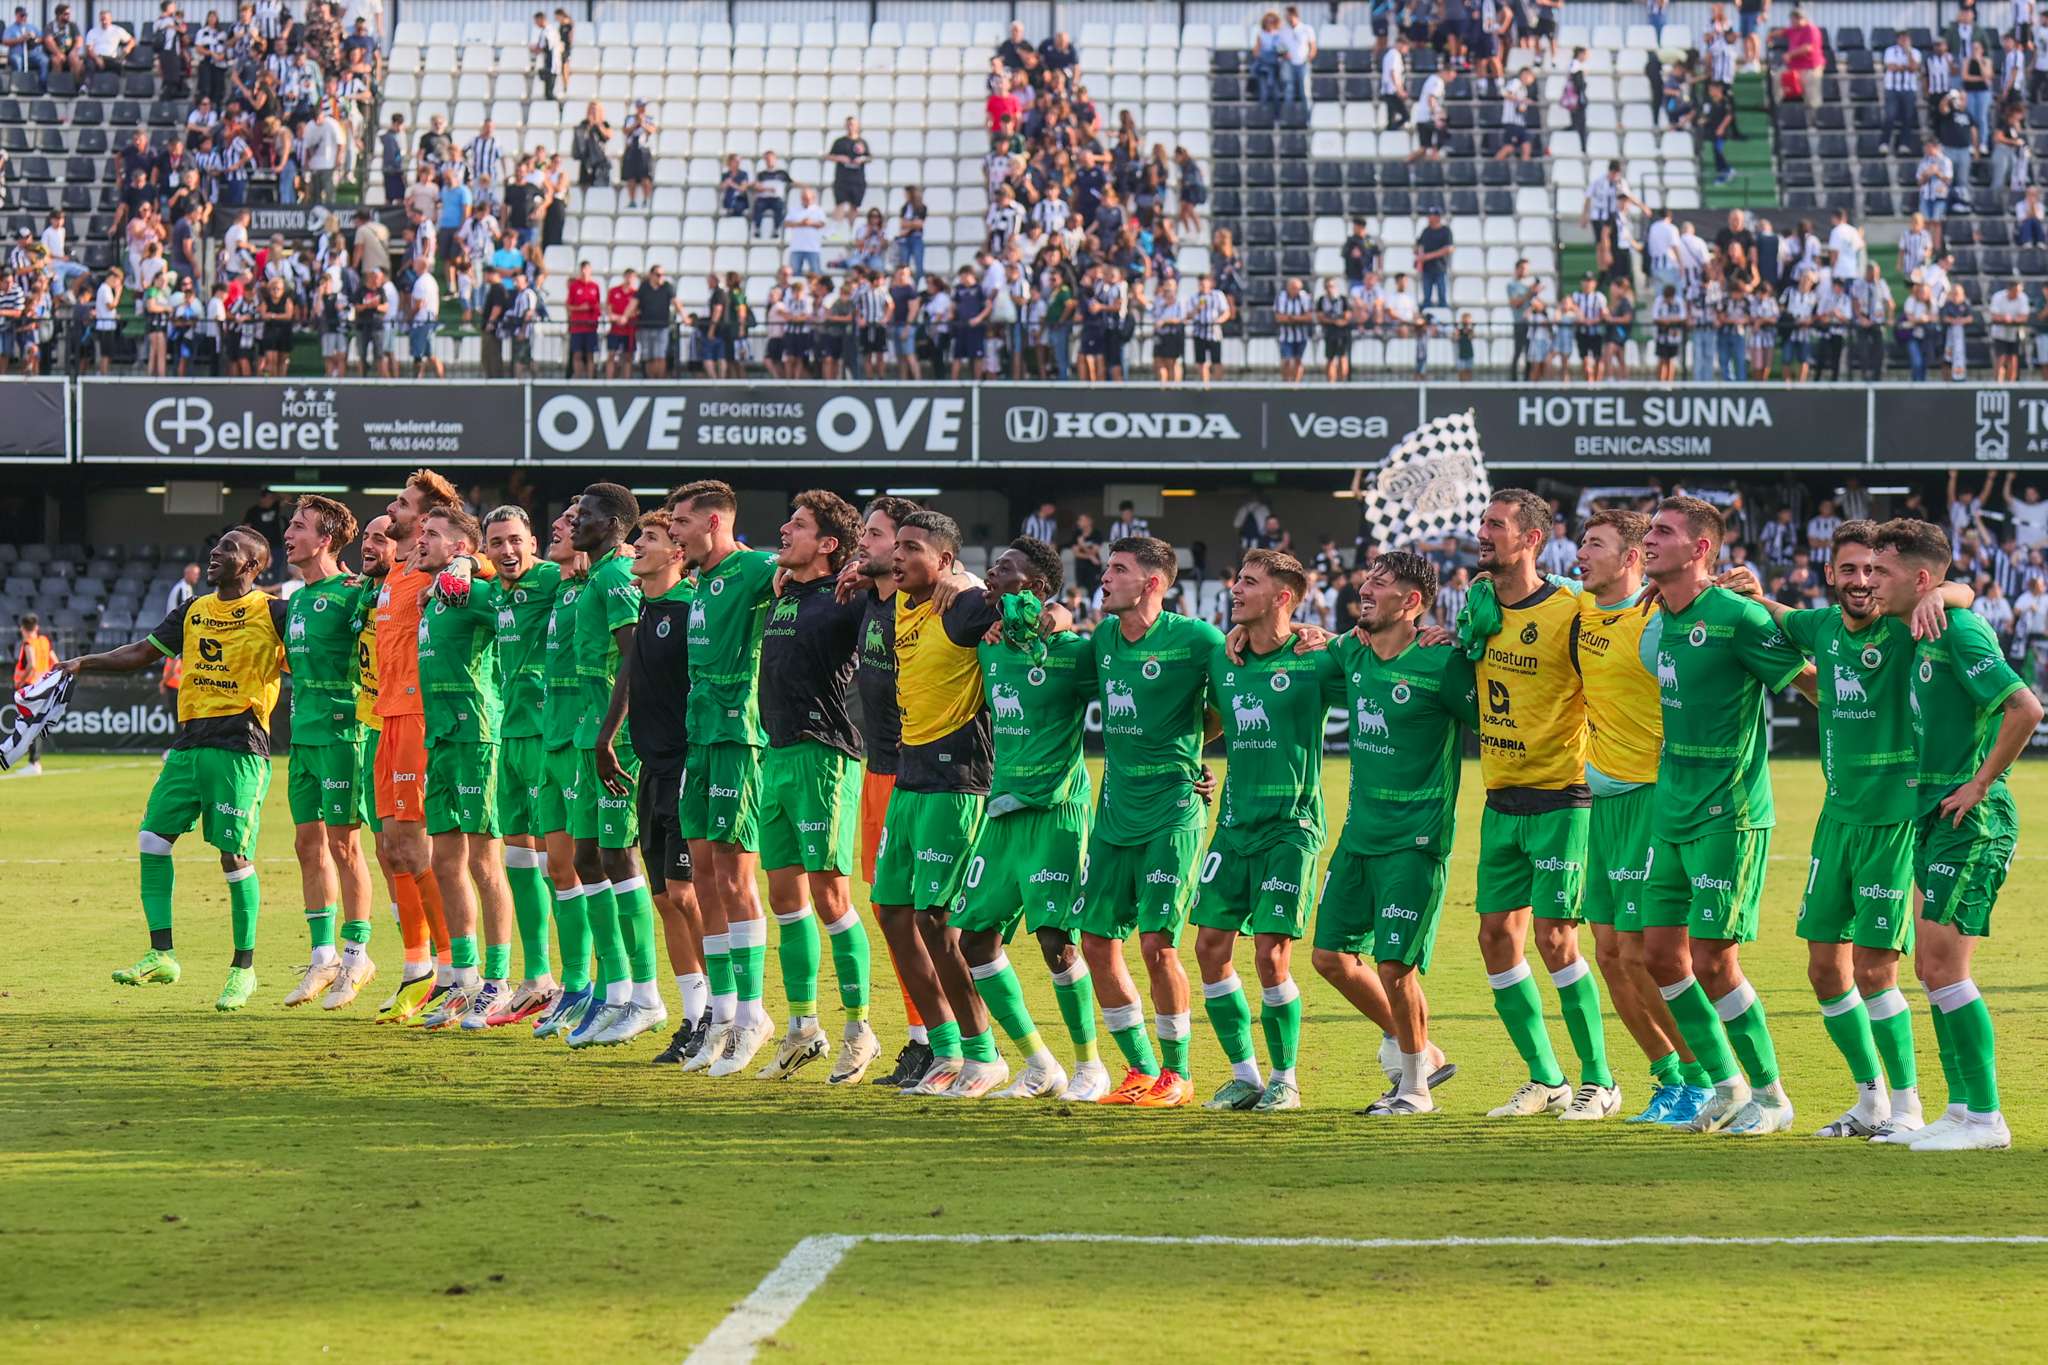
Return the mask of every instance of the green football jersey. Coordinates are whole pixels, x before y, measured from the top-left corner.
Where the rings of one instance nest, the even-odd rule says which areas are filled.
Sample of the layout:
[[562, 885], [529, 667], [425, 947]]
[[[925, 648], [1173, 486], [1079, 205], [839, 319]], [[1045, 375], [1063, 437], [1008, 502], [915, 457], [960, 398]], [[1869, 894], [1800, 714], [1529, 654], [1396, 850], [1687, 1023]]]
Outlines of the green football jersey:
[[507, 738], [541, 735], [545, 697], [547, 625], [561, 573], [560, 566], [550, 561], [537, 561], [515, 582], [499, 581], [499, 605], [496, 637], [499, 687], [503, 703], [502, 737]]
[[1328, 670], [1320, 654], [1297, 654], [1292, 636], [1265, 655], [1245, 650], [1242, 663], [1232, 663], [1220, 644], [1213, 652], [1208, 665], [1210, 691], [1220, 715], [1228, 760], [1217, 825], [1234, 833], [1239, 849], [1254, 848], [1287, 834], [1308, 833], [1319, 846], [1325, 830], [1321, 775], [1325, 724], [1336, 690], [1324, 682]]
[[1134, 844], [1162, 831], [1203, 820], [1202, 804], [1191, 788], [1199, 773], [1206, 706], [1210, 698], [1209, 661], [1222, 644], [1222, 634], [1206, 621], [1163, 612], [1137, 642], [1126, 641], [1115, 616], [1105, 616], [1092, 633], [1098, 676], [1105, 755], [1103, 780], [1095, 823], [1095, 832], [1110, 843]]
[[543, 748], [551, 751], [571, 747], [582, 712], [582, 691], [576, 668], [575, 635], [575, 607], [588, 583], [587, 576], [561, 577], [548, 611], [543, 663], [544, 697], [542, 713]]
[[475, 577], [466, 602], [458, 607], [442, 600], [436, 587], [422, 601], [418, 638], [418, 667], [427, 742], [496, 742], [500, 707], [494, 639], [498, 613], [498, 594], [494, 581]]
[[1839, 605], [1789, 613], [1779, 621], [1785, 635], [1815, 663], [1824, 773], [1828, 782], [1824, 806], [1831, 820], [1861, 827], [1900, 824], [1915, 816], [1917, 764], [1911, 713], [1912, 635], [1905, 621], [1881, 616], [1858, 631], [1849, 630]]
[[993, 817], [1024, 808], [1049, 809], [1091, 795], [1082, 746], [1086, 710], [1096, 691], [1095, 653], [1091, 641], [1077, 633], [1066, 632], [1047, 638], [1045, 660], [1035, 665], [1027, 654], [1005, 643], [977, 645], [993, 734], [994, 766], [987, 812]]
[[339, 573], [304, 586], [287, 601], [286, 651], [291, 677], [291, 723], [294, 742], [315, 745], [356, 741], [361, 732], [356, 709], [358, 652], [357, 608], [361, 593], [360, 581], [346, 573]]
[[638, 623], [642, 596], [631, 570], [632, 552], [622, 547], [594, 564], [575, 605], [573, 636], [576, 674], [582, 694], [580, 717], [572, 741], [578, 749], [594, 749], [609, 705], [621, 658], [615, 634], [617, 629]]
[[2003, 657], [1994, 631], [1974, 612], [1952, 607], [1947, 610], [1947, 628], [1942, 638], [1917, 644], [1910, 695], [1912, 720], [1918, 739], [1917, 814], [1930, 813], [1957, 787], [1972, 779], [1992, 748], [1999, 725], [1999, 707], [2025, 684]]
[[688, 729], [692, 745], [737, 742], [759, 747], [766, 744], [766, 734], [760, 719], [758, 681], [763, 626], [773, 595], [776, 556], [771, 552], [740, 548], [725, 556], [713, 569], [699, 573], [687, 630], [691, 687], [688, 708]]
[[1403, 851], [1425, 851], [1447, 858], [1453, 845], [1462, 766], [1461, 725], [1477, 732], [1476, 671], [1461, 649], [1413, 644], [1390, 660], [1382, 661], [1373, 649], [1348, 632], [1333, 639], [1322, 656], [1336, 702], [1346, 708], [1349, 737], [1349, 805], [1339, 844], [1345, 851], [1366, 856]]
[[1714, 832], [1772, 827], [1775, 817], [1767, 763], [1765, 695], [1785, 688], [1803, 669], [1806, 661], [1761, 605], [1719, 587], [1709, 586], [1680, 613], [1665, 606], [1646, 626], [1639, 645], [1643, 663], [1658, 681], [1663, 720], [1663, 744], [1652, 812], [1653, 829], [1660, 838], [1683, 843]]

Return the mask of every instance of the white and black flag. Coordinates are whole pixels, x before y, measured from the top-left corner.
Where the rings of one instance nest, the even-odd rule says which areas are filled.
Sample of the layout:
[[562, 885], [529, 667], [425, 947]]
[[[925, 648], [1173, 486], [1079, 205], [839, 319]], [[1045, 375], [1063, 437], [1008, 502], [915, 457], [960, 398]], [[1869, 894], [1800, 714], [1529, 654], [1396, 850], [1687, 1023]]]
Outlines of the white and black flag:
[[1490, 484], [1471, 409], [1432, 419], [1403, 438], [1377, 468], [1369, 472], [1360, 485], [1360, 531], [1383, 549], [1401, 548], [1419, 541], [1473, 533], [1491, 497]]

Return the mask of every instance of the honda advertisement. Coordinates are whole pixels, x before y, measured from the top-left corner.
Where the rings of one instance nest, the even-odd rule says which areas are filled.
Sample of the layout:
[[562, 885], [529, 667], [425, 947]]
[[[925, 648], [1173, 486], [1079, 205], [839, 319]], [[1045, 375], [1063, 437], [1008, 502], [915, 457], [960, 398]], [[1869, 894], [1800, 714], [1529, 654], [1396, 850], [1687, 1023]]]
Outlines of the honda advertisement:
[[86, 379], [79, 381], [79, 458], [86, 463], [159, 463], [191, 460], [222, 464], [399, 464], [427, 460], [446, 465], [504, 465], [522, 459], [525, 387], [517, 383], [456, 382], [407, 384], [372, 380], [329, 380], [255, 384], [230, 380], [163, 381]]
[[957, 466], [973, 460], [972, 389], [962, 386], [879, 383], [847, 389], [829, 385], [601, 384], [536, 384], [532, 386], [531, 458], [537, 463], [611, 465], [624, 458], [730, 467], [870, 464]]
[[1408, 386], [1311, 388], [1156, 386], [1002, 385], [980, 390], [979, 457], [984, 464], [1007, 466], [1099, 464], [1117, 469], [1256, 468], [1329, 466], [1346, 470], [1383, 459], [1389, 447], [1420, 422], [1421, 390]]
[[66, 382], [58, 378], [9, 377], [0, 387], [0, 462], [15, 463], [63, 462], [68, 460]]

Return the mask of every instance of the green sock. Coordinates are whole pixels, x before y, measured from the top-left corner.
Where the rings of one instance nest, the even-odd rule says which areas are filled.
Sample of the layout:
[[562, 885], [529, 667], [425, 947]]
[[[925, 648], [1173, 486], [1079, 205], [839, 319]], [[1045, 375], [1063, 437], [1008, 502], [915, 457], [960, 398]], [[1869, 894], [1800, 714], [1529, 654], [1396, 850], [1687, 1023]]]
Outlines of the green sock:
[[1068, 980], [1062, 981], [1057, 974], [1054, 978], [1054, 991], [1059, 1010], [1075, 1045], [1078, 1058], [1084, 1062], [1099, 1059], [1095, 1026], [1096, 1005], [1091, 976], [1084, 965], [1077, 961]]
[[1702, 1086], [1713, 1086], [1734, 1079], [1738, 1072], [1727, 1034], [1713, 1005], [1696, 979], [1688, 977], [1682, 992], [1675, 996], [1666, 991], [1665, 998], [1683, 1039], [1696, 1058], [1695, 1067]]
[[956, 1061], [963, 1060], [963, 1042], [957, 1022], [950, 1020], [940, 1024], [927, 1026], [928, 1043], [935, 1057], [947, 1058]]
[[1867, 1003], [1873, 1039], [1891, 1090], [1900, 1091], [1917, 1088], [1917, 1063], [1910, 1009], [1902, 993], [1894, 986], [1878, 995]]
[[373, 925], [370, 919], [345, 921], [340, 927], [340, 936], [344, 942], [362, 945], [367, 945], [371, 941]]
[[1878, 1075], [1879, 1061], [1873, 1038], [1872, 1024], [1864, 1001], [1853, 987], [1841, 995], [1820, 1002], [1824, 1027], [1847, 1063], [1852, 1080], [1860, 1084], [1872, 1083]]
[[817, 1015], [817, 992], [820, 958], [820, 949], [816, 915], [809, 906], [788, 916], [777, 914], [779, 966], [791, 1017], [808, 1017]]
[[965, 1059], [983, 1063], [990, 1063], [998, 1060], [999, 1056], [992, 1029], [985, 1029], [979, 1033], [961, 1036], [960, 1045]]
[[[1290, 978], [1276, 987], [1265, 990], [1262, 996], [1261, 1027], [1267, 1046], [1272, 1069], [1276, 1071], [1291, 1071], [1297, 1064], [1302, 1008], [1298, 989]], [[1286, 997], [1276, 1001], [1275, 996]]]
[[1968, 1000], [1947, 1011], [1967, 1096], [1967, 1108], [1974, 1114], [1991, 1114], [1999, 1111], [2000, 1105], [1996, 1074], [1995, 1042], [1991, 1017], [1975, 987], [1971, 984]]
[[1684, 1084], [1698, 1088], [1710, 1088], [1713, 1083], [1704, 1065], [1697, 1060], [1680, 1062], [1680, 1074]]
[[313, 948], [333, 948], [335, 941], [335, 929], [336, 907], [330, 904], [316, 909], [307, 909], [306, 914], [310, 943]]
[[1234, 1065], [1253, 1060], [1253, 1050], [1250, 1009], [1238, 978], [1234, 974], [1227, 982], [1204, 983], [1205, 1009], [1226, 1060]]
[[614, 982], [629, 979], [629, 972], [622, 933], [620, 929], [616, 894], [609, 881], [584, 886], [584, 895], [593, 946], [597, 957], [602, 981], [607, 986]]
[[1650, 1062], [1650, 1070], [1654, 1083], [1659, 1086], [1672, 1087], [1686, 1083], [1684, 1077], [1684, 1065], [1680, 1061], [1676, 1051], [1666, 1053]]
[[630, 880], [622, 892], [615, 887], [617, 914], [631, 980], [638, 985], [655, 982], [656, 964], [656, 932], [653, 899], [645, 877]]
[[[729, 935], [706, 936], [706, 974], [708, 991], [713, 997], [736, 994], [736, 986]], [[711, 946], [714, 939], [727, 945], [723, 951], [716, 950]]]
[[496, 981], [508, 981], [511, 961], [511, 946], [509, 942], [499, 943], [487, 943], [484, 950], [482, 975], [485, 980]]
[[839, 920], [827, 926], [827, 937], [842, 1004], [850, 1020], [866, 1019], [868, 1011], [871, 962], [869, 941], [859, 913], [850, 908]]
[[260, 880], [253, 864], [228, 875], [233, 945], [237, 952], [254, 951], [261, 905]]
[[1565, 975], [1578, 974], [1559, 986], [1554, 973], [1553, 983], [1558, 993], [1561, 1012], [1581, 1068], [1580, 1084], [1612, 1087], [1614, 1082], [1606, 1054], [1600, 994], [1590, 963], [1581, 957], [1563, 970]]
[[1516, 1049], [1527, 1065], [1532, 1082], [1551, 1087], [1564, 1085], [1564, 1076], [1556, 1060], [1542, 1017], [1540, 998], [1529, 968], [1525, 962], [1506, 972], [1488, 975], [1496, 1011], [1505, 1026]]
[[451, 935], [450, 946], [451, 957], [450, 965], [455, 968], [475, 968], [478, 964], [477, 941], [474, 935]]
[[1105, 1022], [1128, 1066], [1150, 1076], [1157, 1076], [1161, 1068], [1155, 1056], [1144, 1025], [1142, 1007], [1135, 1004], [1120, 1009], [1104, 1008]]
[[1746, 982], [1714, 1004], [1717, 1012], [1722, 1015], [1731, 1047], [1738, 1058], [1752, 1087], [1761, 1088], [1778, 1080], [1779, 1069], [1763, 1006], [1752, 988]]
[[1966, 1105], [1967, 1091], [1955, 1042], [1953, 1021], [1948, 1013], [1930, 1003], [1930, 1007], [1940, 1063], [1947, 1089], [1946, 1102], [1949, 1106]]
[[140, 853], [140, 896], [148, 929], [154, 932], [169, 931], [173, 923], [173, 894], [175, 882], [174, 862], [170, 854]]
[[975, 987], [995, 1022], [1011, 1040], [1030, 1053], [1039, 1049], [1038, 1030], [1025, 1001], [1020, 981], [1006, 956], [999, 956], [995, 962], [971, 969]]
[[[732, 969], [736, 994], [740, 1001], [759, 1001], [764, 995], [766, 921], [758, 918], [748, 921], [735, 921], [730, 928]], [[753, 938], [757, 933], [760, 937], [758, 942]]]
[[[1190, 1076], [1189, 1063], [1190, 1044], [1188, 1014], [1182, 1013], [1175, 1016], [1159, 1016], [1155, 1021], [1160, 1033], [1160, 1064], [1163, 1069], [1171, 1070], [1184, 1078]], [[1168, 1036], [1168, 1028], [1176, 1029], [1175, 1036]]]
[[580, 886], [567, 892], [556, 891], [554, 913], [560, 937], [562, 980], [565, 991], [579, 991], [588, 989], [591, 981], [591, 943], [586, 899]]
[[506, 869], [514, 905], [515, 922], [520, 943], [523, 976], [528, 979], [536, 979], [550, 974], [548, 930], [552, 891], [546, 875], [539, 866], [519, 866]]

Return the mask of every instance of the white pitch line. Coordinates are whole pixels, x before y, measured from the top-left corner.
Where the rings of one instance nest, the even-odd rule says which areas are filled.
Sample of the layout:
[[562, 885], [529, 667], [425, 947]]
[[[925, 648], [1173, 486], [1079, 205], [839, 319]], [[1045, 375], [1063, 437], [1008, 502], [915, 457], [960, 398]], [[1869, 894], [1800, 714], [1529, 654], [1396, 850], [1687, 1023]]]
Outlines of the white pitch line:
[[1544, 1236], [1401, 1238], [1194, 1236], [1076, 1233], [956, 1234], [874, 1233], [804, 1237], [685, 1359], [685, 1365], [748, 1365], [762, 1343], [785, 1324], [849, 1253], [859, 1244], [1082, 1244], [1208, 1248], [1310, 1248], [1352, 1250], [1406, 1250], [1583, 1248], [1876, 1247], [1906, 1245], [1957, 1246], [2048, 1246], [2048, 1235], [1901, 1234], [1774, 1236], [1651, 1235], [1604, 1237]]

